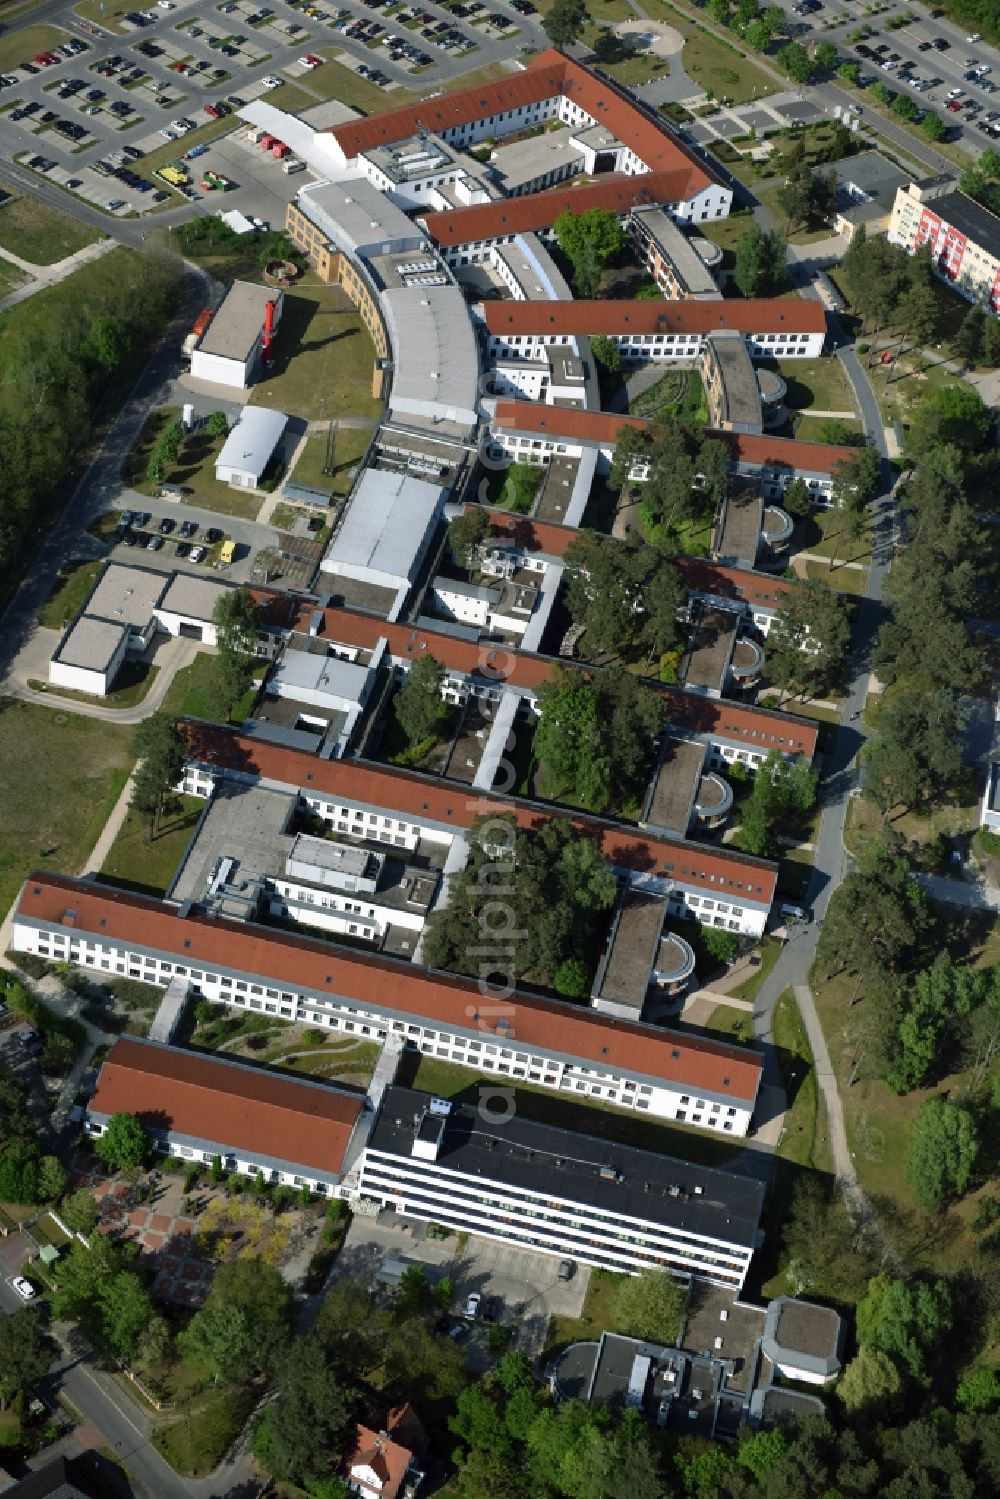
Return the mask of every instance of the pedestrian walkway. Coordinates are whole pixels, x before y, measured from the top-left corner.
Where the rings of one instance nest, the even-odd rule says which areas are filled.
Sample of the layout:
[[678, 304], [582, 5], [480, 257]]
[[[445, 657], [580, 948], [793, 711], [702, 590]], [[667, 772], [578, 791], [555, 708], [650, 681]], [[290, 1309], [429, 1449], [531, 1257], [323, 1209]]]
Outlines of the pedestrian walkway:
[[133, 792], [136, 772], [139, 768], [137, 762], [124, 787], [80, 873], [85, 878], [100, 872], [127, 817]]
[[23, 286], [16, 289], [0, 300], [0, 311], [18, 304], [43, 289], [57, 284], [82, 266], [98, 259], [118, 247], [118, 241], [113, 239], [102, 239], [52, 265], [42, 266], [28, 262], [6, 251], [0, 251], [2, 258], [12, 263], [35, 279]]

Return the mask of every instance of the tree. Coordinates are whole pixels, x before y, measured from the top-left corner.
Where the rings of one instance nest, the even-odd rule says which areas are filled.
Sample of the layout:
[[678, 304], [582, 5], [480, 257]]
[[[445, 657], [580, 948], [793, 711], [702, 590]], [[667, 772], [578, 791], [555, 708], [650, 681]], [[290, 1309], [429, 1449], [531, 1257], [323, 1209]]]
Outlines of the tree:
[[790, 760], [778, 751], [771, 751], [756, 773], [751, 794], [744, 806], [739, 829], [739, 847], [756, 857], [775, 858], [780, 852], [779, 829], [786, 832], [813, 809], [816, 792], [815, 777], [807, 761], [801, 757]]
[[45, 1376], [58, 1354], [58, 1345], [48, 1333], [44, 1323], [37, 1310], [24, 1307], [0, 1318], [0, 1408], [6, 1409], [9, 1402]]
[[819, 581], [806, 581], [789, 590], [782, 599], [768, 635], [767, 646], [767, 672], [771, 681], [785, 693], [797, 692], [805, 696], [819, 695], [831, 685], [845, 658], [850, 640], [850, 624], [847, 605], [842, 596]]
[[836, 504], [848, 510], [861, 510], [877, 496], [881, 477], [881, 460], [874, 447], [866, 446], [857, 449], [839, 461], [832, 475], [831, 497]]
[[806, 482], [800, 478], [796, 478], [786, 485], [781, 498], [781, 504], [787, 513], [795, 519], [803, 519], [811, 513], [812, 507], [812, 496]]
[[833, 43], [828, 41], [819, 43], [814, 50], [814, 60], [819, 67], [832, 72], [836, 67], [838, 59], [837, 46]]
[[665, 720], [663, 700], [652, 690], [639, 686], [631, 673], [609, 669], [592, 681], [579, 672], [570, 674], [558, 669], [540, 688], [538, 700], [540, 719], [534, 743], [545, 795], [569, 800], [592, 811], [605, 811], [615, 794], [633, 790], [640, 774], [647, 769]]
[[837, 1392], [847, 1411], [853, 1415], [863, 1411], [870, 1413], [883, 1413], [895, 1405], [902, 1391], [903, 1381], [899, 1370], [888, 1354], [878, 1349], [862, 1346], [853, 1360], [846, 1366], [837, 1387]]
[[854, 62], [847, 61], [839, 64], [836, 70], [838, 76], [855, 86], [859, 84], [861, 73], [860, 65]]
[[779, 186], [776, 192], [777, 201], [787, 217], [787, 226], [790, 232], [796, 225], [808, 223], [811, 214], [812, 198], [808, 173], [800, 171], [789, 176], [786, 181]]
[[0, 1200], [21, 1204], [32, 1204], [40, 1201], [40, 1159], [37, 1145], [33, 1141], [13, 1140], [0, 1150]]
[[647, 433], [634, 426], [624, 426], [620, 431], [616, 444], [608, 480], [609, 487], [616, 491], [621, 490], [629, 478], [633, 467], [637, 462], [646, 460], [649, 446]]
[[137, 1274], [129, 1270], [123, 1270], [101, 1285], [100, 1297], [103, 1316], [103, 1339], [106, 1346], [120, 1358], [128, 1359], [138, 1345], [152, 1317], [152, 1302], [148, 1292]]
[[59, 1159], [52, 1155], [42, 1155], [39, 1165], [38, 1190], [40, 1199], [44, 1202], [51, 1202], [60, 1197], [65, 1189], [68, 1178], [68, 1174]]
[[616, 1325], [624, 1335], [668, 1345], [675, 1342], [680, 1328], [686, 1297], [682, 1284], [665, 1271], [647, 1270], [638, 1275], [624, 1277], [615, 1289], [614, 1302]]
[[116, 1242], [98, 1233], [89, 1244], [74, 1242], [59, 1262], [59, 1282], [50, 1294], [55, 1317], [77, 1323], [86, 1337], [102, 1352], [126, 1359], [132, 1356], [152, 1318], [152, 1302], [135, 1268], [138, 1258], [137, 1246]]
[[780, 48], [776, 54], [776, 60], [796, 83], [805, 84], [812, 82], [816, 71], [816, 65], [806, 49], [801, 43], [791, 42]]
[[991, 423], [989, 414], [977, 390], [966, 383], [950, 382], [937, 386], [929, 387], [917, 405], [908, 430], [907, 445], [909, 453], [919, 458], [935, 447], [951, 446], [967, 453], [979, 451], [985, 447]]
[[86, 1188], [80, 1188], [65, 1199], [60, 1208], [60, 1214], [70, 1229], [85, 1235], [92, 1233], [99, 1219], [99, 1207], [91, 1191]]
[[879, 719], [879, 734], [866, 755], [866, 770], [862, 785], [862, 794], [886, 814], [900, 804], [905, 811], [940, 794], [955, 784], [962, 770], [962, 735], [967, 716], [959, 708], [957, 696], [953, 690], [942, 688], [938, 692], [916, 693], [889, 700]]
[[[597, 291], [603, 269], [621, 251], [624, 244], [624, 235], [617, 213], [596, 206], [581, 213], [568, 210], [556, 218], [553, 229], [560, 249], [572, 265], [575, 295], [584, 298], [593, 297]], [[549, 22], [558, 6], [582, 4], [582, 0], [557, 0], [544, 21]]]
[[260, 607], [247, 587], [239, 587], [221, 592], [213, 610], [213, 622], [216, 628], [218, 649], [221, 653], [233, 656], [252, 656], [255, 652], [261, 614]]
[[901, 342], [908, 340], [913, 348], [922, 348], [934, 338], [940, 321], [938, 301], [930, 284], [921, 281], [910, 287], [900, 300], [894, 317], [904, 331]]
[[650, 654], [661, 654], [677, 640], [677, 612], [686, 594], [675, 564], [664, 550], [635, 538], [619, 543], [583, 530], [576, 535], [566, 552], [567, 607], [572, 619], [585, 627], [583, 644], [589, 654], [624, 654], [632, 649], [645, 647]]
[[960, 325], [955, 338], [955, 348], [959, 355], [970, 368], [975, 366], [981, 359], [984, 351], [986, 318], [982, 308], [973, 305], [967, 312]]
[[605, 335], [598, 335], [590, 338], [590, 345], [591, 353], [596, 363], [611, 374], [616, 374], [620, 372], [622, 366], [621, 357], [616, 342], [611, 338]]
[[963, 1194], [970, 1181], [979, 1152], [979, 1139], [974, 1117], [970, 1112], [942, 1097], [934, 1097], [923, 1105], [912, 1134], [906, 1168], [907, 1180], [919, 1205], [929, 1211], [939, 1211], [949, 1201]]
[[229, 421], [225, 411], [217, 410], [209, 414], [205, 420], [205, 426], [209, 435], [214, 438], [222, 438], [227, 436], [229, 431]]
[[910, 96], [899, 91], [892, 101], [891, 106], [892, 113], [904, 120], [913, 120], [918, 112], [917, 106]]
[[865, 1296], [858, 1302], [856, 1313], [856, 1329], [859, 1345], [886, 1353], [907, 1376], [918, 1382], [926, 1379], [926, 1359], [950, 1330], [952, 1323], [951, 1297], [946, 1283], [940, 1280], [908, 1282], [881, 1274], [870, 1280]]
[[458, 564], [469, 571], [474, 571], [479, 557], [480, 548], [490, 535], [491, 525], [488, 513], [481, 506], [470, 506], [449, 523], [448, 539], [452, 554]]
[[87, 354], [106, 372], [111, 373], [121, 365], [128, 353], [131, 345], [131, 334], [127, 325], [117, 316], [107, 315], [94, 319], [90, 326], [86, 348]]
[[795, 1294], [815, 1294], [837, 1301], [855, 1302], [863, 1292], [870, 1269], [865, 1246], [839, 1192], [828, 1192], [814, 1176], [796, 1182], [782, 1227], [782, 1244], [788, 1260], [787, 1279]]
[[984, 348], [983, 352], [984, 362], [991, 367], [995, 367], [1000, 364], [1000, 321], [995, 317], [987, 317], [984, 333]]
[[556, 47], [565, 48], [578, 40], [589, 18], [585, 0], [554, 0], [554, 4], [543, 19], [543, 28], [549, 40]]
[[345, 1434], [351, 1418], [355, 1396], [353, 1386], [334, 1370], [318, 1333], [314, 1331], [298, 1338], [279, 1366], [275, 1398], [267, 1406], [255, 1430], [252, 1446], [254, 1456], [277, 1479], [306, 1489], [336, 1476]]
[[437, 736], [448, 717], [450, 710], [442, 695], [445, 673], [444, 668], [434, 656], [428, 654], [423, 656], [411, 666], [403, 684], [393, 699], [393, 712], [409, 743], [415, 745]]
[[937, 142], [943, 139], [948, 133], [947, 127], [938, 115], [933, 112], [928, 112], [923, 119], [920, 127], [925, 137], [932, 142]]
[[880, 971], [894, 972], [904, 968], [912, 955], [919, 932], [926, 922], [926, 896], [910, 874], [909, 862], [896, 845], [887, 840], [871, 842], [833, 894], [820, 935], [816, 958], [828, 978], [845, 969], [863, 975]]
[[972, 1371], [960, 1381], [956, 1390], [956, 1403], [962, 1410], [972, 1414], [980, 1414], [996, 1408], [1000, 1403], [1000, 1376], [994, 1368], [981, 1367]]
[[187, 753], [185, 741], [172, 715], [160, 711], [141, 721], [134, 732], [132, 746], [138, 762], [134, 775], [131, 804], [138, 812], [149, 815], [154, 828], [164, 801], [177, 787], [183, 776]]
[[245, 1377], [252, 1367], [250, 1360], [255, 1342], [253, 1322], [240, 1307], [231, 1305], [216, 1297], [210, 1297], [203, 1308], [197, 1311], [178, 1339], [178, 1345], [185, 1356], [205, 1366], [211, 1373], [215, 1384], [225, 1381], [238, 1381], [241, 1375]]
[[123, 1171], [140, 1170], [152, 1155], [152, 1139], [148, 1130], [133, 1113], [119, 1113], [111, 1116], [102, 1134], [94, 1143], [95, 1152], [113, 1169]]
[[773, 294], [783, 284], [785, 274], [786, 244], [783, 236], [776, 230], [764, 231], [754, 221], [736, 246], [733, 278], [739, 290], [747, 297]]

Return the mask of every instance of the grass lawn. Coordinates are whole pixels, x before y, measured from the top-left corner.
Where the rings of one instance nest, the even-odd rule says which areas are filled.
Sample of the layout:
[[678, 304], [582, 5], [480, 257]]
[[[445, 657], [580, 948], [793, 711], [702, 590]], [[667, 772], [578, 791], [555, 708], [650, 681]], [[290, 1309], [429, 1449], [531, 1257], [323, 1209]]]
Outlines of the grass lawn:
[[353, 480], [352, 471], [363, 456], [370, 442], [375, 425], [369, 428], [339, 427], [335, 437], [334, 469], [332, 473], [324, 473], [328, 445], [326, 433], [316, 432], [309, 435], [290, 476], [290, 481], [300, 485], [326, 490], [338, 495], [346, 495]]
[[255, 385], [250, 404], [272, 407], [310, 420], [350, 415], [375, 421], [383, 405], [370, 394], [375, 357], [374, 346], [358, 312], [339, 288], [324, 286], [316, 277], [307, 274], [284, 298], [282, 315], [274, 345], [275, 361], [271, 371]]
[[814, 407], [820, 410], [855, 413], [855, 402], [852, 388], [840, 362], [833, 355], [816, 359], [792, 359], [777, 362], [778, 373], [786, 383], [785, 405], [792, 411], [803, 411]]
[[101, 876], [107, 882], [146, 894], [162, 895], [168, 887], [205, 805], [204, 799], [179, 795], [158, 822], [156, 833], [151, 837], [150, 818], [130, 811], [102, 867]]
[[836, 443], [843, 442], [845, 446], [854, 445], [854, 440], [860, 437], [863, 431], [861, 421], [853, 418], [821, 418], [808, 415], [793, 415], [793, 428], [794, 436], [798, 441], [828, 443], [832, 440]]
[[22, 880], [36, 866], [71, 874], [79, 873], [125, 783], [132, 766], [131, 729], [13, 699], [1, 699], [0, 704], [0, 776], [4, 805], [4, 836], [0, 843], [0, 907], [6, 912]]
[[117, 34], [123, 33], [127, 29], [121, 23], [126, 13], [136, 7], [128, 0], [101, 0], [79, 0], [73, 11], [82, 18], [99, 24], [102, 28]]
[[0, 298], [4, 297], [25, 284], [31, 277], [9, 262], [0, 260]]
[[592, 1269], [580, 1318], [572, 1318], [555, 1315], [551, 1316], [541, 1360], [546, 1363], [553, 1354], [578, 1341], [597, 1341], [602, 1331], [614, 1329], [614, 1296], [618, 1282], [614, 1276]]
[[771, 211], [775, 216], [778, 226], [785, 235], [789, 243], [798, 244], [810, 244], [829, 238], [833, 232], [831, 226], [824, 222], [807, 228], [800, 224], [789, 233], [787, 214], [779, 199], [780, 187], [772, 187], [756, 191], [756, 195]]
[[78, 614], [104, 565], [103, 559], [91, 561], [75, 560], [66, 564], [58, 577], [52, 593], [39, 612], [39, 623], [44, 628], [60, 630]]
[[865, 591], [867, 576], [867, 568], [835, 566], [832, 570], [826, 562], [807, 561], [806, 566], [806, 577], [811, 580], [822, 582], [842, 593], [861, 597]]
[[0, 38], [0, 72], [9, 71], [23, 61], [29, 61], [39, 53], [52, 50], [70, 39], [69, 33], [63, 29], [47, 25], [36, 25], [8, 33]]
[[749, 1012], [723, 1004], [712, 1006], [711, 1013], [705, 1021], [697, 1027], [698, 1031], [732, 1044], [747, 1044], [752, 1038], [752, 1017]]
[[[612, 1105], [579, 1099], [555, 1090], [504, 1078], [504, 1087], [513, 1085], [516, 1108], [525, 1118], [591, 1134], [620, 1143], [714, 1166], [732, 1161], [739, 1152], [741, 1141], [718, 1139], [701, 1130], [648, 1118]], [[404, 1085], [445, 1097], [475, 1101], [482, 1087], [494, 1088], [498, 1078], [438, 1059], [407, 1053], [400, 1064], [406, 1076]]]
[[724, 219], [718, 221], [699, 223], [698, 233], [725, 251], [734, 252], [740, 241], [750, 229], [753, 221], [751, 213], [734, 212]]
[[682, 12], [661, 0], [646, 0], [642, 9], [650, 18], [668, 23], [685, 37], [682, 58], [683, 71], [696, 83], [719, 100], [726, 99], [738, 105], [774, 92], [776, 87], [772, 80], [748, 59]]
[[179, 1359], [167, 1372], [165, 1380], [167, 1406], [162, 1412], [148, 1411], [153, 1427], [153, 1444], [174, 1470], [197, 1478], [213, 1470], [222, 1459], [241, 1430], [261, 1392], [257, 1390], [212, 1385], [203, 1369]]
[[854, 541], [848, 539], [845, 534], [846, 519], [843, 511], [837, 507], [823, 510], [813, 510], [804, 522], [801, 549], [825, 557], [836, 556], [838, 562], [871, 562], [871, 535], [867, 530], [862, 537]]
[[[225, 437], [213, 437], [204, 425], [186, 439], [177, 462], [166, 469], [163, 482], [180, 486], [185, 490], [185, 502], [207, 509], [252, 520], [256, 518], [263, 502], [262, 495], [233, 488], [216, 480], [214, 468], [215, 461], [225, 441]], [[159, 495], [161, 485], [146, 478], [147, 462], [158, 438], [166, 426], [180, 415], [179, 408], [159, 408], [150, 415], [136, 444], [123, 461], [121, 470], [123, 482], [149, 498]]]
[[945, 386], [963, 386], [967, 383], [960, 377], [950, 374], [935, 363], [927, 364], [921, 352], [905, 353], [895, 367], [877, 365], [867, 372], [885, 423], [900, 421], [906, 428], [912, 420], [914, 408], [930, 390]]
[[327, 1049], [320, 1048], [303, 1052], [294, 1052], [289, 1056], [278, 1060], [277, 1065], [315, 1077], [336, 1078], [344, 1079], [356, 1086], [365, 1086], [370, 1080], [376, 1066], [381, 1049], [377, 1043], [366, 1042], [342, 1053], [336, 1048]]
[[[902, 813], [894, 812], [890, 826], [912, 844], [926, 845], [943, 833], [951, 839], [971, 832], [978, 823], [979, 799], [974, 776], [970, 775], [952, 791], [941, 795], [935, 802], [923, 808]], [[874, 805], [860, 797], [852, 797], [844, 836], [846, 846], [854, 853], [860, 852], [865, 845], [881, 834], [885, 826], [882, 815]], [[866, 711], [866, 720], [873, 716]]]
[[758, 944], [760, 960], [759, 965], [752, 974], [737, 987], [730, 991], [733, 997], [749, 1000], [755, 999], [758, 989], [773, 968], [783, 948], [783, 944], [776, 938], [764, 936]]
[[[192, 717], [217, 722], [216, 698], [212, 687], [213, 671], [213, 655], [201, 651], [190, 666], [177, 672], [164, 700], [163, 711], [178, 717]], [[252, 688], [233, 708], [229, 722], [240, 725], [249, 712], [255, 693]]]
[[29, 679], [29, 687], [61, 697], [114, 709], [123, 709], [132, 707], [143, 701], [153, 686], [159, 669], [145, 662], [132, 659], [125, 662], [116, 679], [114, 690], [102, 697], [52, 685], [45, 681], [34, 681]]
[[[854, 974], [841, 974], [829, 980], [814, 969], [812, 989], [843, 1102], [848, 1143], [862, 1187], [873, 1198], [890, 1229], [891, 1239], [910, 1271], [922, 1269], [945, 1275], [962, 1269], [969, 1259], [969, 1222], [985, 1189], [969, 1194], [961, 1203], [932, 1219], [915, 1208], [904, 1174], [911, 1133], [924, 1102], [938, 1091], [958, 1098], [972, 1078], [968, 1072], [943, 1077], [934, 1088], [917, 1090], [899, 1097], [872, 1073], [858, 1039], [867, 1001], [862, 985], [860, 1001], [852, 1005], [856, 982]], [[996, 961], [997, 949], [989, 940], [997, 924], [990, 918], [977, 924], [976, 963]]]
[[0, 247], [32, 264], [49, 265], [59, 261], [95, 242], [100, 238], [97, 232], [80, 225], [65, 215], [32, 198], [21, 195], [5, 181], [0, 181], [0, 188], [14, 195], [0, 207]]

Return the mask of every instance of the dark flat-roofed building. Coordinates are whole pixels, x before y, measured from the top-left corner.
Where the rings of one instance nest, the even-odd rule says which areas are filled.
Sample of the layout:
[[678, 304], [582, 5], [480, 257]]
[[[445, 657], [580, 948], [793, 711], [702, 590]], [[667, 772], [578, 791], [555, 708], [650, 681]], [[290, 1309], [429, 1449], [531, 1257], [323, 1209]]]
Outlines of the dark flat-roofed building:
[[769, 1304], [762, 1336], [762, 1351], [783, 1377], [822, 1385], [839, 1374], [843, 1330], [840, 1315], [831, 1308], [789, 1297], [781, 1297]]
[[614, 917], [605, 950], [598, 968], [592, 992], [592, 1002], [595, 1009], [625, 1018], [642, 1019], [653, 986], [659, 991], [661, 999], [682, 993], [694, 968], [694, 955], [688, 943], [676, 935], [661, 938], [669, 906], [665, 898], [637, 890], [624, 892]]
[[698, 612], [679, 675], [687, 690], [703, 692], [714, 697], [722, 697], [726, 683], [741, 618], [735, 611], [713, 607], [704, 607]]
[[712, 558], [728, 566], [754, 567], [762, 534], [763, 500], [753, 484], [733, 485], [724, 500], [712, 545]]
[[461, 1102], [444, 1103], [410, 1088], [389, 1087], [365, 1148], [359, 1194], [399, 1213], [562, 1258], [568, 1256], [592, 1266], [633, 1273], [656, 1267], [740, 1290], [758, 1240], [764, 1185], [751, 1179], [532, 1121], [521, 1111], [491, 1114]]

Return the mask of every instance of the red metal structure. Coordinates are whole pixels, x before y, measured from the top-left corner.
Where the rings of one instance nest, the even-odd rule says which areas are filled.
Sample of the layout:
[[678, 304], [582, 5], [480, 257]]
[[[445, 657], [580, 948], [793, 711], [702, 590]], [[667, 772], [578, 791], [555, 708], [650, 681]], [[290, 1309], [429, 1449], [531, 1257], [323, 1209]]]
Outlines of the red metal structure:
[[262, 345], [262, 355], [264, 364], [269, 365], [273, 360], [272, 347], [277, 307], [277, 300], [269, 300], [265, 305], [265, 312]]

